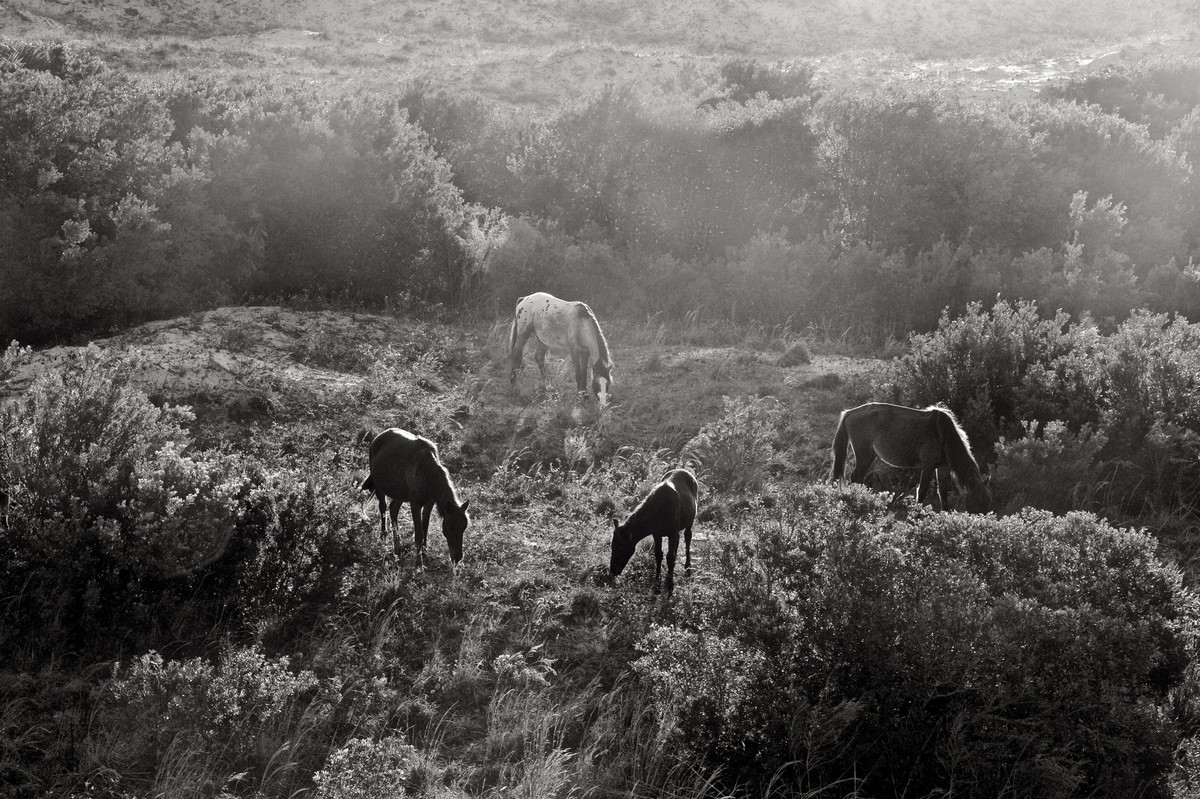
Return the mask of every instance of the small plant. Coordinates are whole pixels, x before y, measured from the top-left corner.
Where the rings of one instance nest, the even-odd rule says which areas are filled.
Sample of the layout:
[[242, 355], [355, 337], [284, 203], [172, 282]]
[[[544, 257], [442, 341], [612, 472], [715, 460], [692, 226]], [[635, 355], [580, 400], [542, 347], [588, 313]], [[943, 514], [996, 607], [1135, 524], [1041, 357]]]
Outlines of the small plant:
[[791, 367], [812, 363], [812, 356], [806, 342], [800, 341], [791, 345], [779, 358], [778, 364], [783, 367]]
[[996, 447], [997, 460], [992, 472], [993, 495], [998, 508], [1014, 511], [1024, 507], [1034, 507], [1057, 512], [1091, 508], [1094, 499], [1104, 488], [1100, 475], [1103, 465], [1099, 460], [1099, 454], [1107, 442], [1107, 437], [1085, 425], [1078, 434], [1072, 433], [1062, 421], [1052, 421], [1042, 426], [1040, 432], [1035, 422], [1024, 423], [1024, 436], [1011, 441], [1001, 438]]
[[416, 795], [411, 792], [413, 776], [419, 764], [419, 755], [414, 747], [397, 737], [387, 737], [380, 740], [353, 739], [330, 755], [325, 767], [312, 776], [316, 789], [314, 799], [377, 799], [382, 796], [400, 799]]
[[29, 346], [22, 347], [15, 339], [0, 354], [0, 383], [10, 380], [15, 376], [17, 370], [29, 361], [32, 350]]
[[775, 428], [781, 412], [778, 402], [771, 398], [736, 398], [725, 396], [724, 401], [724, 415], [718, 420], [709, 423], [684, 447], [684, 457], [697, 463], [705, 480], [716, 489], [744, 492], [757, 490], [762, 485], [775, 454]]
[[219, 346], [223, 349], [233, 352], [246, 352], [253, 348], [255, 338], [247, 328], [230, 324], [222, 330], [219, 341]]

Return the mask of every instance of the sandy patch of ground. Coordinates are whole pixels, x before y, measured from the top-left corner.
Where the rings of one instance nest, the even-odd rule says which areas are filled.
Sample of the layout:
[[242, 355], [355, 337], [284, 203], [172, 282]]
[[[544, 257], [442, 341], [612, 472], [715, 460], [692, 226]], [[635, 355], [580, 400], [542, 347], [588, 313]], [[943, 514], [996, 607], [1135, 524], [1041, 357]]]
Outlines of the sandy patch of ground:
[[[131, 382], [152, 396], [175, 400], [203, 393], [235, 398], [259, 392], [276, 380], [335, 388], [349, 388], [361, 384], [366, 377], [349, 371], [353, 365], [327, 362], [350, 345], [386, 347], [397, 335], [398, 322], [383, 317], [325, 312], [298, 312], [277, 308], [247, 307], [221, 309], [174, 320], [152, 322], [115, 337], [92, 342], [97, 346], [128, 359]], [[76, 360], [85, 347], [62, 346], [35, 352], [2, 389], [2, 395], [11, 396], [24, 391], [37, 375]], [[301, 361], [307, 354], [316, 364]]]

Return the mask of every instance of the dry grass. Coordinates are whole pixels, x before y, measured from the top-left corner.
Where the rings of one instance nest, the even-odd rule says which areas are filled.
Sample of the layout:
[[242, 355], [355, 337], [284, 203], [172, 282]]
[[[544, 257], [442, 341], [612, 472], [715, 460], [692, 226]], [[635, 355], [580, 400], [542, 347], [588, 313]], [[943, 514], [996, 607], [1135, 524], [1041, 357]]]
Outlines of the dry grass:
[[1186, 31], [1196, 31], [1196, 10], [1165, 0], [1144, 4], [1099, 3], [1082, 14], [1073, 0], [1019, 0], [1001, 5], [981, 0], [906, 0], [894, 3], [860, 0], [835, 5], [807, 0], [733, 0], [586, 3], [579, 0], [539, 0], [518, 4], [495, 0], [420, 0], [399, 4], [354, 0], [257, 0], [235, 4], [205, 0], [165, 4], [152, 0], [58, 6], [35, 0], [17, 0], [0, 9], [0, 30], [10, 37], [60, 39], [85, 35], [119, 67], [150, 74], [212, 72], [247, 74], [269, 71], [280, 80], [315, 80], [336, 88], [386, 87], [419, 78], [432, 88], [476, 93], [515, 105], [554, 105], [613, 82], [632, 82], [651, 92], [676, 92], [699, 98], [714, 95], [718, 65], [734, 57], [769, 61], [814, 60], [820, 79], [876, 81], [888, 77], [918, 77], [986, 92], [1035, 87], [1052, 75], [1096, 68], [1112, 58], [1132, 58], [1190, 46]]

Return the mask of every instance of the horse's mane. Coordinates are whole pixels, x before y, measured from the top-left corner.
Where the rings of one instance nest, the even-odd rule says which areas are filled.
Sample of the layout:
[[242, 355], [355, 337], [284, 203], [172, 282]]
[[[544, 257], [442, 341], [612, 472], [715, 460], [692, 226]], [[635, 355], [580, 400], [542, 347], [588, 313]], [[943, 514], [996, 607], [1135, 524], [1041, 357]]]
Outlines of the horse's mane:
[[940, 405], [932, 405], [924, 410], [937, 412], [938, 430], [954, 475], [969, 488], [975, 488], [981, 481], [982, 477], [977, 463], [971, 451], [968, 437], [955, 415], [950, 409]]
[[579, 302], [577, 306], [579, 316], [587, 319], [595, 333], [599, 357], [599, 362], [603, 364], [611, 364], [611, 357], [606, 338], [601, 328], [595, 315], [590, 306], [583, 302]]
[[456, 489], [445, 466], [440, 461], [436, 444], [429, 442], [430, 447], [425, 449], [418, 464], [418, 471], [426, 482], [427, 486], [433, 492], [439, 514], [444, 517], [454, 508], [460, 504]]

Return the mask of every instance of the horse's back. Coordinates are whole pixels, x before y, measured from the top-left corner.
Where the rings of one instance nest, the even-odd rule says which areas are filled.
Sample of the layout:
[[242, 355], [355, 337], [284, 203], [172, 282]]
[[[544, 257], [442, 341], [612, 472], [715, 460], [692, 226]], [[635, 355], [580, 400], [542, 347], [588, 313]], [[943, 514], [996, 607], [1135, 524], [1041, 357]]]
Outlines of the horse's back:
[[370, 478], [376, 491], [394, 499], [407, 500], [413, 491], [418, 465], [427, 453], [437, 458], [437, 447], [432, 441], [399, 428], [390, 428], [381, 432], [372, 440], [369, 451]]
[[582, 303], [562, 300], [544, 291], [522, 297], [518, 302], [514, 314], [513, 340], [521, 342], [531, 333], [548, 348], [560, 352], [571, 350], [571, 340], [577, 326], [575, 321]]
[[843, 412], [841, 424], [845, 426], [849, 440], [857, 455], [864, 447], [869, 447], [886, 463], [898, 468], [915, 468], [944, 460], [938, 420], [947, 412], [938, 407], [916, 408], [874, 401]]
[[698, 482], [692, 473], [686, 469], [676, 469], [666, 475], [660, 485], [671, 489], [669, 497], [679, 528], [690, 527], [694, 521], [698, 505]]

